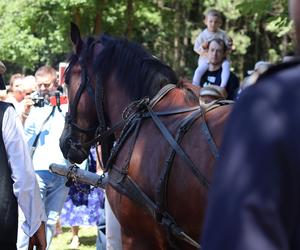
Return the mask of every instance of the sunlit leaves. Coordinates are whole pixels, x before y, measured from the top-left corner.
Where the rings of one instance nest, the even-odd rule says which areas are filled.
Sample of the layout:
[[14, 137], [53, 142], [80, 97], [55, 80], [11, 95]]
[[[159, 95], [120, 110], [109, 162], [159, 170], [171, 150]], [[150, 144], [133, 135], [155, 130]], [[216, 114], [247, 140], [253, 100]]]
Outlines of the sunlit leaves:
[[[132, 16], [132, 34], [130, 38], [145, 45], [148, 49], [171, 65], [188, 72], [193, 72], [198, 57], [192, 50], [194, 40], [200, 30], [204, 28], [202, 17], [204, 10], [211, 8], [215, 8], [223, 12], [225, 19], [223, 27], [234, 40], [235, 49], [231, 55], [232, 65], [242, 66], [241, 58], [254, 61], [263, 55], [268, 59], [273, 60], [280, 58], [280, 54], [291, 47], [292, 25], [288, 17], [287, 8], [287, 0], [148, 0], [134, 0]], [[128, 0], [0, 0], [0, 58], [6, 62], [13, 64], [22, 69], [28, 69], [32, 70], [45, 63], [56, 64], [65, 58], [71, 47], [69, 39], [69, 26], [71, 21], [75, 21], [80, 27], [82, 35], [93, 34], [99, 34], [98, 30], [117, 36], [124, 36], [128, 27], [128, 17], [126, 13]], [[101, 27], [96, 31], [96, 17], [100, 12], [101, 8]], [[176, 48], [181, 55], [179, 64], [174, 52]], [[284, 39], [284, 43], [280, 42]]]

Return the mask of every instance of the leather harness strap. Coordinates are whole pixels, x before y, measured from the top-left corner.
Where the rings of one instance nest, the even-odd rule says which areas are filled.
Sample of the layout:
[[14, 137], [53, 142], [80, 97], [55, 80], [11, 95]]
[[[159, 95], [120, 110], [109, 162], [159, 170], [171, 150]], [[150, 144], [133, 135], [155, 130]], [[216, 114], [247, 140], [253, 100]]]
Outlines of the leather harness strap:
[[[200, 172], [192, 161], [189, 157], [175, 140], [167, 128], [153, 111], [151, 107], [148, 107], [148, 111], [153, 121], [163, 135], [164, 137], [175, 151], [184, 161], [188, 166], [192, 172], [206, 188], [209, 188], [210, 183], [209, 182], [203, 173]], [[200, 116], [202, 113], [200, 109], [200, 111]], [[196, 112], [198, 111], [193, 111]]]
[[221, 106], [226, 105], [232, 104], [235, 102], [234, 101], [221, 99], [213, 101], [212, 102], [207, 104], [201, 103], [200, 105], [203, 110], [203, 121], [200, 126], [201, 130], [201, 131], [206, 138], [211, 151], [215, 158], [218, 159], [219, 157], [219, 151], [214, 140], [212, 133], [211, 133], [205, 118], [205, 114], [210, 111]]
[[[200, 248], [200, 245], [183, 231], [168, 212], [166, 207], [168, 179], [171, 171], [175, 155], [177, 154], [187, 165], [191, 171], [207, 189], [211, 185], [205, 175], [200, 171], [181, 147], [180, 144], [185, 134], [190, 128], [196, 120], [202, 117], [201, 130], [206, 137], [211, 150], [214, 156], [218, 158], [218, 153], [216, 145], [207, 125], [205, 118], [205, 113], [223, 104], [216, 101], [210, 105], [192, 107], [175, 110], [160, 112], [154, 112], [152, 107], [170, 91], [175, 88], [173, 84], [164, 88], [150, 101], [146, 98], [139, 101], [127, 108], [124, 117], [126, 121], [120, 136], [112, 150], [110, 157], [107, 163], [107, 168], [109, 172], [109, 182], [117, 191], [131, 199], [140, 206], [145, 208], [157, 222], [161, 224], [167, 228], [169, 233], [187, 242], [196, 248]], [[151, 118], [156, 126], [170, 145], [166, 160], [161, 171], [159, 180], [155, 194], [155, 201], [142, 191], [138, 184], [128, 175], [129, 162], [143, 119]], [[176, 135], [175, 140], [170, 132], [159, 118], [161, 116], [174, 115], [184, 113], [189, 113], [181, 122]], [[129, 150], [127, 158], [121, 169], [114, 165], [114, 161], [124, 144], [130, 137]], [[135, 110], [132, 106], [136, 106]]]
[[[129, 175], [125, 175], [122, 172], [118, 171], [116, 167], [112, 167], [110, 171], [109, 176], [109, 183], [120, 193], [130, 198], [134, 203], [143, 208], [147, 210], [149, 214], [155, 218], [157, 209], [157, 205], [150, 199], [148, 195], [146, 195], [136, 183], [135, 181], [131, 179]], [[185, 233], [181, 228], [177, 226], [172, 216], [165, 211], [162, 217], [163, 218], [159, 223], [167, 227], [171, 234], [183, 240], [192, 245], [198, 249], [201, 249], [200, 245], [194, 240]]]

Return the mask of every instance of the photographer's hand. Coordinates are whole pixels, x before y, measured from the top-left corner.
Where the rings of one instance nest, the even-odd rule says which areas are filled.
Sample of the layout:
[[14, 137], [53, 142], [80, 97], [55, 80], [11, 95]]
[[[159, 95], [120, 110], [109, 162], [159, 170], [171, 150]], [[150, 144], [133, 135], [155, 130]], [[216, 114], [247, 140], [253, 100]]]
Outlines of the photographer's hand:
[[47, 245], [46, 242], [45, 224], [43, 221], [42, 223], [38, 229], [34, 234], [32, 237], [30, 237], [29, 243], [28, 250], [32, 250], [35, 245], [36, 247], [36, 249], [39, 250], [45, 250]]
[[33, 106], [34, 103], [30, 96], [25, 96], [24, 101], [23, 99], [24, 106], [21, 119], [22, 123], [23, 124], [24, 124], [26, 119], [27, 119], [28, 116], [32, 106]]
[[34, 102], [32, 100], [30, 96], [25, 96], [24, 101], [24, 112], [28, 114], [29, 114], [30, 111], [32, 106], [33, 106]]

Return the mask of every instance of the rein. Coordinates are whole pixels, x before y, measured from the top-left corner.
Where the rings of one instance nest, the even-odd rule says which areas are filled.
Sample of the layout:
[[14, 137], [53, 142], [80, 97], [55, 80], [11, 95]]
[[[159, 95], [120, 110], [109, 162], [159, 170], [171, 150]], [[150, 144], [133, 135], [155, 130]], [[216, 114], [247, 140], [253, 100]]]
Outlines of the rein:
[[77, 147], [81, 146], [82, 147], [89, 147], [94, 146], [99, 144], [101, 145], [106, 138], [112, 135], [114, 135], [115, 132], [123, 127], [126, 122], [127, 121], [123, 119], [111, 128], [106, 130], [100, 134], [98, 131], [98, 129], [96, 129], [96, 137], [93, 139], [84, 143], [74, 143], [73, 141], [73, 145], [74, 145]]

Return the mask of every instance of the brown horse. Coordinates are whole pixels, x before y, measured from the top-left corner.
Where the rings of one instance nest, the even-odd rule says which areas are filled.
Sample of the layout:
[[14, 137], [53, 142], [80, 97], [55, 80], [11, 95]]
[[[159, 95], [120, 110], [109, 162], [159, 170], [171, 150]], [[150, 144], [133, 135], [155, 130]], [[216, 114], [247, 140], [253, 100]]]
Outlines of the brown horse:
[[[126, 40], [103, 36], [98, 39], [90, 37], [83, 40], [76, 25], [72, 24], [71, 37], [75, 52], [71, 57], [66, 73], [66, 81], [70, 103], [64, 131], [60, 140], [60, 145], [65, 157], [74, 162], [80, 162], [85, 159], [91, 145], [98, 142], [110, 153], [105, 165], [109, 178], [109, 184], [105, 189], [110, 204], [121, 225], [122, 243], [124, 249], [194, 249], [200, 247], [199, 242], [207, 201], [208, 190], [216, 154], [216, 148], [220, 145], [225, 122], [231, 109], [231, 105], [210, 105], [207, 111], [200, 107], [198, 97], [185, 85], [168, 85], [178, 81], [172, 69], [147, 52], [139, 45]], [[112, 136], [116, 139], [112, 148]]]

